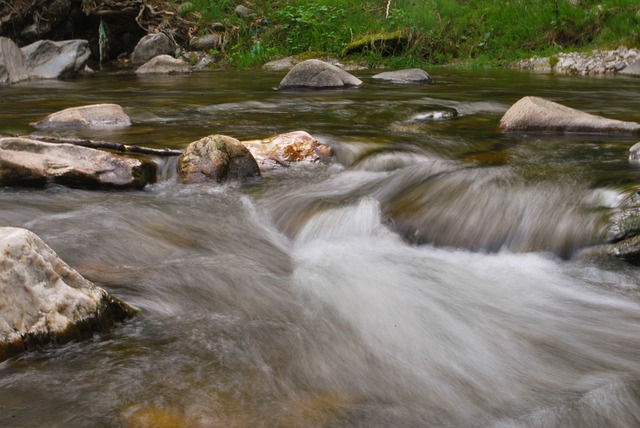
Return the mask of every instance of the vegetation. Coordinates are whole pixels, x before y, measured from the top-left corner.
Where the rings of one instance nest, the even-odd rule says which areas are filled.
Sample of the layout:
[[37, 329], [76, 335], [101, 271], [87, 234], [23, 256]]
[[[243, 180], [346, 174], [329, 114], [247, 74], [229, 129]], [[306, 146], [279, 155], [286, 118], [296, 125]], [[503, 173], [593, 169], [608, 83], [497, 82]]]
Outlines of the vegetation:
[[234, 29], [225, 51], [229, 64], [237, 66], [253, 66], [281, 57], [312, 52], [340, 56], [348, 44], [375, 35], [402, 32], [408, 41], [398, 49], [388, 50], [382, 44], [370, 43], [367, 48], [352, 54], [353, 58], [371, 65], [405, 66], [455, 63], [473, 65], [500, 65], [534, 55], [552, 55], [557, 52], [571, 50], [612, 49], [621, 44], [631, 47], [640, 47], [640, 18], [637, 14], [640, 7], [636, 0], [363, 0], [320, 0], [311, 2], [300, 0], [256, 0], [241, 2], [255, 13], [251, 18], [240, 18], [233, 13], [240, 0], [190, 0], [184, 10], [201, 23], [221, 22]]

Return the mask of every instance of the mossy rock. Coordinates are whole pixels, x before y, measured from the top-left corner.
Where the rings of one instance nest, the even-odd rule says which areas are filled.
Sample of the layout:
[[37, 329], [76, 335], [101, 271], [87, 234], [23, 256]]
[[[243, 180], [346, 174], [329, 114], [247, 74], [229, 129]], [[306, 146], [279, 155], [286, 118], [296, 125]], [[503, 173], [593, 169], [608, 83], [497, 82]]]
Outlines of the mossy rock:
[[402, 52], [407, 46], [409, 41], [408, 35], [401, 31], [397, 31], [390, 33], [381, 33], [368, 35], [348, 44], [342, 52], [343, 56], [354, 54], [362, 53], [368, 50], [381, 53], [382, 55], [389, 56]]

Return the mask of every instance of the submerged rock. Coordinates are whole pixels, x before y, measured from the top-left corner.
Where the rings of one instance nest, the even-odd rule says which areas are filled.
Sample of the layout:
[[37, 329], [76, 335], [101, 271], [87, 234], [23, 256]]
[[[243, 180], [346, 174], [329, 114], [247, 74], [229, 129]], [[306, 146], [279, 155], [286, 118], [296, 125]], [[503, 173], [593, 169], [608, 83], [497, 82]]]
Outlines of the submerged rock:
[[119, 105], [115, 104], [97, 104], [70, 108], [51, 114], [41, 121], [34, 124], [37, 128], [62, 128], [66, 129], [85, 128], [93, 128], [102, 129], [119, 128], [131, 126], [132, 123], [129, 117]]
[[504, 132], [538, 132], [561, 133], [588, 133], [611, 134], [633, 134], [640, 133], [640, 124], [635, 122], [628, 122], [605, 118], [577, 110], [542, 98], [527, 96], [515, 103], [505, 114], [500, 121], [499, 128]]
[[77, 188], [141, 188], [150, 183], [155, 182], [157, 168], [155, 163], [126, 157], [95, 149], [68, 144], [55, 144], [25, 138], [7, 137], [0, 139], [0, 186], [16, 186], [43, 187], [50, 183], [54, 183]]
[[18, 45], [8, 38], [0, 37], [0, 85], [11, 84], [26, 80], [29, 78], [24, 56]]
[[261, 140], [243, 141], [242, 143], [249, 149], [253, 156], [257, 161], [261, 169], [271, 169], [279, 165], [288, 165], [293, 162], [300, 162], [311, 163], [325, 161], [333, 156], [332, 148], [326, 145], [321, 143], [305, 131], [296, 131], [277, 135], [273, 137]]
[[91, 53], [88, 40], [73, 40], [59, 41], [41, 40], [20, 49], [25, 57], [25, 62], [30, 78], [50, 79], [71, 77], [75, 76], [84, 69]]
[[131, 62], [137, 66], [146, 63], [156, 56], [166, 54], [173, 54], [178, 47], [166, 34], [162, 33], [147, 34], [139, 41], [131, 55]]
[[60, 344], [71, 340], [88, 337], [94, 332], [105, 329], [134, 315], [133, 309], [84, 278], [60, 259], [52, 249], [33, 233], [25, 229], [8, 227], [0, 227], [0, 361], [22, 352], [31, 350], [40, 346], [52, 343]]
[[248, 178], [260, 176], [260, 171], [255, 159], [247, 148], [237, 139], [222, 135], [211, 135], [194, 142], [189, 145], [179, 159], [178, 170], [179, 177], [182, 183], [223, 182], [229, 180], [243, 180]]
[[427, 72], [421, 69], [417, 68], [409, 69], [379, 73], [371, 77], [374, 79], [385, 80], [401, 83], [425, 83], [429, 84], [433, 82], [432, 78], [428, 74]]
[[184, 61], [180, 59], [176, 59], [168, 55], [160, 55], [153, 58], [136, 70], [136, 74], [182, 74], [190, 72], [188, 64]]
[[299, 63], [288, 73], [280, 83], [279, 89], [294, 88], [298, 87], [305, 88], [331, 88], [349, 86], [358, 86], [362, 84], [361, 80], [336, 66], [320, 60], [315, 59], [311, 59]]

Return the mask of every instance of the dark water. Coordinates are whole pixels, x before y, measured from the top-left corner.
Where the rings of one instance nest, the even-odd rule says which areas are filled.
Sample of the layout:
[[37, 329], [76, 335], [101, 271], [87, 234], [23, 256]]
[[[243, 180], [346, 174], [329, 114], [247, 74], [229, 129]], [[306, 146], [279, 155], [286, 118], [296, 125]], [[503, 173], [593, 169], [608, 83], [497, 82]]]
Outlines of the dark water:
[[215, 427], [402, 426], [575, 427], [640, 427], [640, 306], [637, 268], [618, 262], [581, 259], [579, 252], [606, 239], [608, 215], [614, 212], [624, 190], [640, 181], [640, 170], [626, 161], [633, 138], [535, 135], [505, 136], [495, 132], [499, 119], [508, 107], [524, 95], [537, 95], [592, 113], [623, 120], [639, 120], [638, 80], [622, 78], [569, 78], [510, 72], [488, 72], [433, 69], [434, 86], [398, 86], [371, 82], [369, 72], [355, 73], [366, 81], [362, 88], [321, 92], [275, 92], [282, 74], [255, 71], [202, 73], [189, 76], [151, 77], [100, 74], [79, 80], [30, 83], [0, 89], [0, 134], [36, 132], [29, 124], [61, 108], [110, 101], [122, 105], [135, 124], [129, 130], [64, 133], [60, 135], [178, 149], [203, 136], [219, 132], [245, 141], [301, 128], [336, 149], [336, 164], [294, 166], [246, 186], [179, 186], [172, 175], [140, 192], [95, 192], [52, 187], [42, 191], [0, 189], [0, 225], [32, 229], [75, 269], [140, 310], [141, 315], [108, 333], [57, 349], [20, 356], [0, 364], [0, 426], [110, 427], [114, 426]]

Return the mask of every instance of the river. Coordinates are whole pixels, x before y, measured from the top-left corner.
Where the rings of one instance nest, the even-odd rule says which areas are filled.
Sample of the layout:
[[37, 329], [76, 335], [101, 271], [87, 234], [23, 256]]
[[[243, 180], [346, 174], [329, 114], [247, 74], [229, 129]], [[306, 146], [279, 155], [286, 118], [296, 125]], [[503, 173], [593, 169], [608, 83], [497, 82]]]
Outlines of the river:
[[366, 82], [360, 89], [284, 92], [274, 90], [284, 73], [253, 71], [215, 71], [182, 76], [139, 77], [106, 72], [75, 80], [35, 82], [0, 88], [0, 135], [36, 132], [29, 124], [56, 110], [86, 104], [112, 102], [122, 105], [135, 125], [116, 131], [66, 131], [58, 135], [177, 149], [214, 132], [246, 140], [302, 129], [335, 148], [336, 162], [329, 165], [297, 165], [265, 175], [260, 182], [217, 186], [177, 184], [172, 161], [162, 161], [163, 179], [141, 191], [88, 191], [55, 186], [42, 190], [0, 188], [0, 225], [32, 229], [78, 272], [141, 311], [134, 319], [91, 339], [15, 357], [0, 364], [0, 427], [437, 427], [640, 427], [640, 270], [623, 262], [581, 257], [582, 249], [605, 241], [607, 213], [620, 202], [622, 191], [640, 181], [640, 169], [626, 160], [634, 138], [598, 136], [502, 135], [496, 129], [502, 114], [522, 96], [534, 95], [617, 120], [639, 120], [638, 80], [621, 77], [575, 78], [507, 71], [477, 71], [442, 68], [431, 70], [434, 86], [394, 85], [373, 82], [370, 71], [354, 72]]

